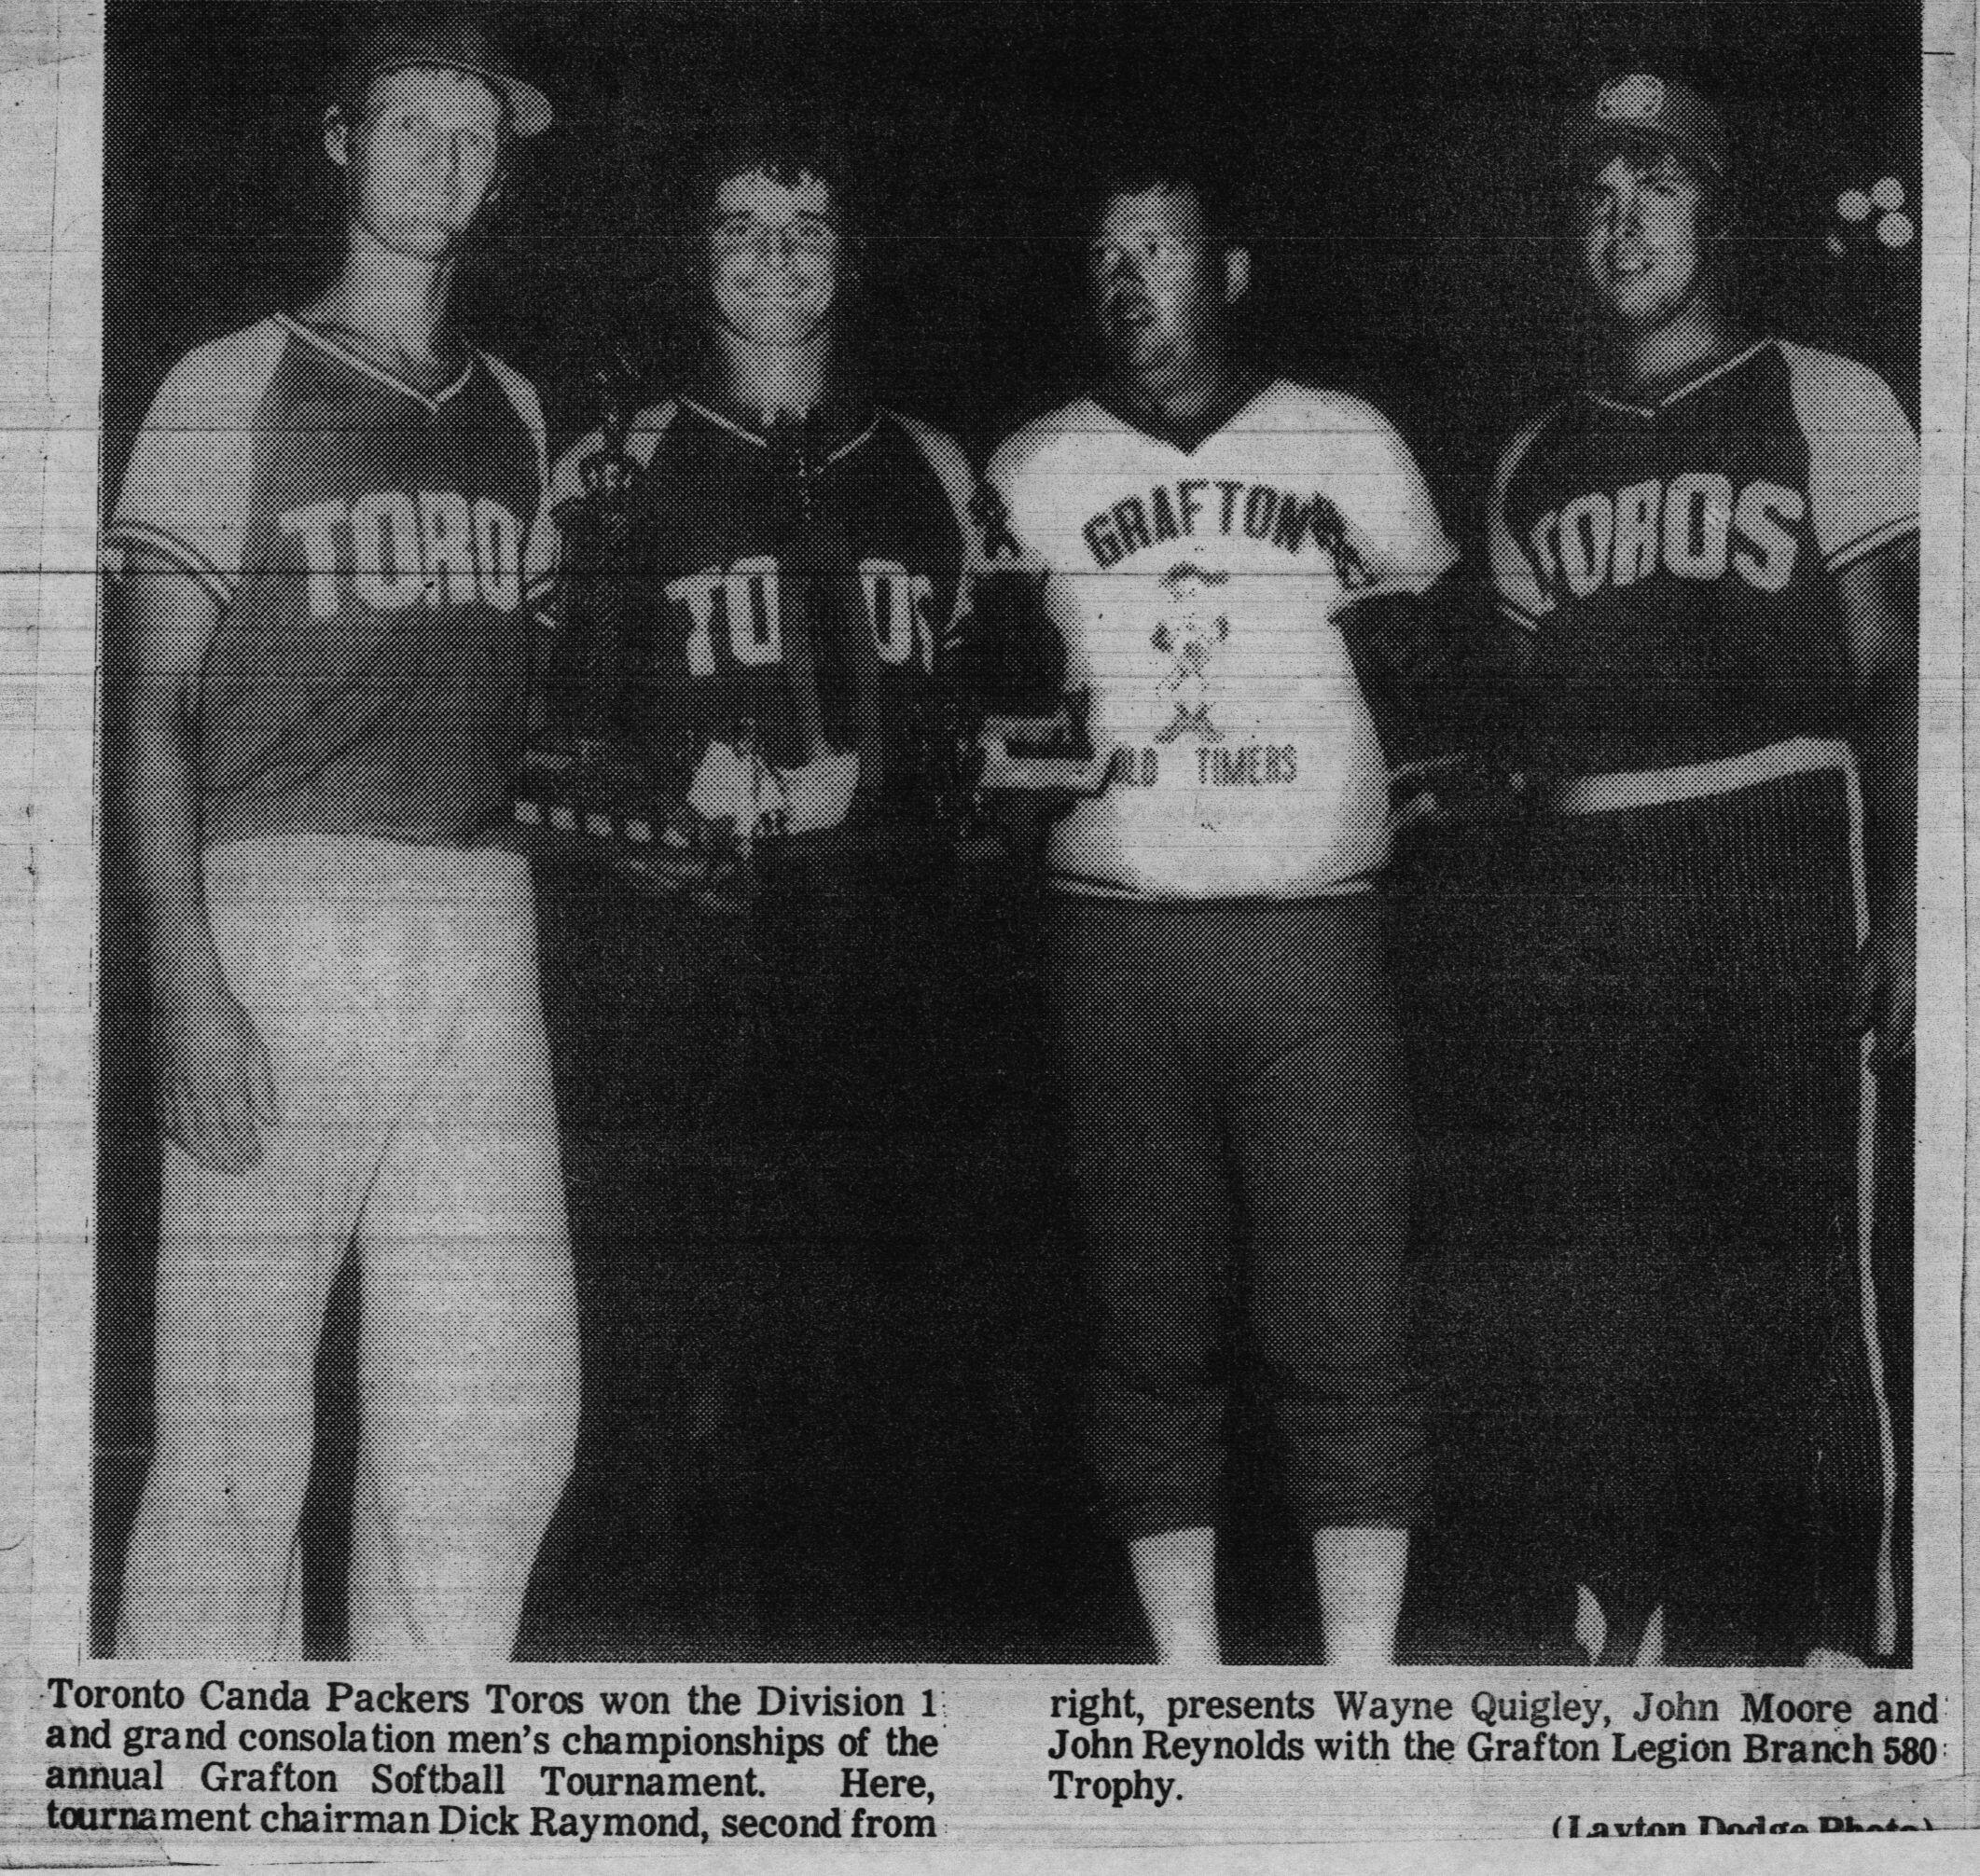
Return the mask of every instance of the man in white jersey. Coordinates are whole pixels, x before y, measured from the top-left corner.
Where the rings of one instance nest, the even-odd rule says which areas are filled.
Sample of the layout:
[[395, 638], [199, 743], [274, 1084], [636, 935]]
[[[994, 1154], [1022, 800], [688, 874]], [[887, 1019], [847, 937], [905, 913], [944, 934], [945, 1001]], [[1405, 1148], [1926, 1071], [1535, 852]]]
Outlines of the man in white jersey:
[[1287, 1461], [1289, 1497], [1311, 1540], [1327, 1660], [1343, 1665], [1390, 1660], [1424, 1476], [1419, 1409], [1404, 1356], [1401, 1273], [1409, 1185], [1405, 1119], [1374, 883], [1389, 854], [1386, 761], [1340, 623], [1354, 603], [1427, 589], [1456, 559], [1410, 452], [1380, 413], [1356, 399], [1240, 370], [1227, 345], [1227, 313], [1249, 285], [1251, 255], [1219, 225], [1212, 192], [1184, 163], [1160, 156], [1112, 168], [1095, 191], [1087, 272], [1110, 370], [1097, 391], [1023, 428], [992, 457], [984, 544], [991, 564], [1034, 580], [1068, 649], [1068, 683], [1088, 694], [1087, 732], [1110, 776], [1100, 796], [1075, 802], [1051, 833], [1053, 994], [1101, 1335], [1088, 1447], [1163, 1661], [1216, 1662], [1215, 1538], [1221, 1483], [1227, 1296], [1241, 1296]]
[[354, 1489], [348, 1632], [355, 1658], [499, 1659], [512, 1648], [529, 1570], [571, 1462], [579, 1390], [572, 1278], [527, 870], [519, 856], [470, 843], [503, 801], [525, 733], [533, 629], [524, 600], [524, 542], [547, 483], [543, 420], [532, 387], [445, 324], [458, 255], [500, 187], [514, 142], [546, 129], [551, 110], [469, 22], [393, 24], [361, 49], [325, 117], [325, 150], [345, 176], [342, 267], [320, 298], [187, 354], [165, 381], [135, 446], [107, 538], [119, 559], [132, 691], [122, 780], [150, 969], [164, 1151], [158, 1274], [155, 1455], [126, 1557], [118, 1648], [125, 1655], [264, 1659], [301, 1653], [298, 1527], [312, 1453], [315, 1357], [330, 1283], [349, 1253], [361, 1260], [361, 1442]]

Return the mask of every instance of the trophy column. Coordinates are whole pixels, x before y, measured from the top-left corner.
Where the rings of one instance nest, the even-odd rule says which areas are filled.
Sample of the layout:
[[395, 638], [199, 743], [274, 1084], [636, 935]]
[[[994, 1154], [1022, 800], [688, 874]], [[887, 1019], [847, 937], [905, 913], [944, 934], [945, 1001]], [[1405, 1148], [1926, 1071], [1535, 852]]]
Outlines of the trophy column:
[[642, 574], [633, 504], [641, 470], [626, 448], [635, 412], [637, 379], [623, 359], [616, 359], [597, 375], [602, 418], [599, 447], [579, 463], [584, 492], [559, 513], [564, 552], [559, 576], [565, 645], [559, 662], [564, 693], [551, 699], [552, 720], [529, 747], [512, 802], [513, 821], [548, 848], [591, 848], [615, 858], [632, 859], [670, 889], [703, 885], [719, 856], [674, 825], [682, 818], [652, 775], [641, 743], [623, 722], [632, 609]]

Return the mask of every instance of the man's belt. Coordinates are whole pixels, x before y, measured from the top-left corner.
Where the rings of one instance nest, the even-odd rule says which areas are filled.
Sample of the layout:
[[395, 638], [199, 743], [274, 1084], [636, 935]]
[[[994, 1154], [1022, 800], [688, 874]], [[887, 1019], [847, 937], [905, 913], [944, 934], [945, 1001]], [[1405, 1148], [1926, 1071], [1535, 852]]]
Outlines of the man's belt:
[[1725, 795], [1797, 775], [1853, 771], [1854, 758], [1848, 745], [1838, 740], [1799, 737], [1738, 755], [1665, 768], [1586, 775], [1560, 780], [1546, 793], [1546, 805], [1555, 812], [1572, 815], [1595, 814], [1680, 804]]

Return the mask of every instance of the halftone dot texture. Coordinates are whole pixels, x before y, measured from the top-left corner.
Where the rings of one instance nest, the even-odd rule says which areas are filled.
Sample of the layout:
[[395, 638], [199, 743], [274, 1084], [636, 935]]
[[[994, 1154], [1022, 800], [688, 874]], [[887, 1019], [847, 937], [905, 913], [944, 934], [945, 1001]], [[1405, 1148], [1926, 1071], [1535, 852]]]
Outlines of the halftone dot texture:
[[352, 1544], [350, 1644], [357, 1656], [503, 1656], [512, 1645], [528, 1571], [571, 1462], [579, 1392], [572, 1279], [528, 873], [519, 858], [459, 846], [501, 809], [524, 735], [533, 626], [527, 598], [547, 469], [536, 394], [497, 360], [469, 352], [448, 383], [419, 389], [329, 334], [279, 316], [190, 352], [168, 377], [139, 435], [107, 537], [112, 554], [195, 579], [218, 609], [194, 701], [209, 918], [228, 986], [272, 1057], [281, 1124], [260, 1126], [261, 1165], [244, 1173], [212, 1173], [169, 1144], [163, 1166], [158, 1297], [157, 1449], [127, 1555], [120, 1647], [126, 1653], [261, 1659], [300, 1650], [297, 1527], [313, 1445], [313, 1365], [331, 1279], [353, 1248], [359, 1262], [361, 1430]]
[[169, 565], [198, 580], [222, 610], [197, 695], [202, 825], [207, 841], [292, 833], [344, 833], [418, 842], [459, 841], [500, 811], [523, 743], [533, 634], [526, 597], [543, 584], [533, 558], [550, 544], [540, 516], [547, 478], [543, 422], [534, 391], [500, 362], [478, 352], [429, 395], [329, 336], [280, 315], [188, 353], [165, 380], [138, 437], [106, 537], [111, 553]]
[[1020, 567], [1044, 578], [1044, 600], [1067, 646], [1068, 682], [1087, 695], [1087, 734], [1113, 764], [1110, 786], [1055, 822], [1048, 855], [1055, 884], [1065, 892], [1126, 903], [1303, 898], [1378, 871], [1388, 858], [1388, 776], [1380, 735], [1338, 617], [1353, 602], [1424, 593], [1458, 559], [1419, 468], [1396, 428], [1365, 400], [1279, 379], [1240, 382], [1206, 435], [1156, 434], [1098, 396], [1079, 399], [1026, 426], [996, 450], [988, 468]]
[[987, 474], [1008, 524], [1001, 538], [1043, 585], [1073, 683], [1088, 694], [1087, 732], [1113, 763], [1110, 787], [1060, 819], [1051, 837], [1056, 1012], [1084, 1234], [1101, 1332], [1088, 1448], [1111, 1523], [1128, 1538], [1218, 1522], [1233, 1345], [1246, 1352], [1275, 1427], [1295, 1515], [1309, 1528], [1411, 1524], [1421, 1511], [1424, 1465], [1419, 1395], [1405, 1367], [1401, 1289], [1410, 1156], [1374, 896], [1357, 890], [1389, 854], [1385, 752], [1336, 615], [1356, 600], [1423, 593], [1457, 559], [1410, 448], [1380, 411], [1347, 394], [1263, 378], [1240, 382], [1188, 434], [1153, 429], [1099, 396], [1079, 399], [1025, 427], [995, 452]]
[[1401, 1275], [1407, 1220], [1409, 1150], [1394, 1018], [1381, 965], [1379, 909], [1372, 893], [1276, 905], [1101, 905], [1063, 899], [1053, 912], [1053, 989], [1085, 1236], [1101, 1332], [1089, 1448], [1110, 1519], [1126, 1538], [1217, 1523], [1230, 1345], [1240, 1318], [1282, 1451], [1287, 1494], [1306, 1528], [1410, 1524], [1420, 1516], [1425, 1479], [1420, 1400], [1405, 1360]]
[[511, 1647], [529, 1569], [572, 1461], [579, 1388], [572, 1276], [527, 867], [514, 854], [308, 836], [226, 843], [207, 854], [208, 913], [228, 980], [270, 1051], [283, 1120], [261, 1130], [262, 1163], [244, 1173], [212, 1173], [169, 1146], [160, 1200], [156, 1455], [128, 1552], [120, 1649], [133, 1655], [268, 1659], [296, 1652], [301, 1633], [294, 1545], [313, 1441], [313, 1366], [330, 1280], [354, 1246], [363, 1296], [358, 1358], [363, 1410], [353, 1539], [351, 1636], [355, 1656], [501, 1658]]
[[1837, 1022], [1857, 934], [1846, 782], [1836, 771], [1790, 777], [1716, 799], [1573, 818], [1536, 829], [1500, 898], [1487, 976], [1500, 979], [1489, 1037], [1490, 1176], [1433, 1218], [1433, 1351], [1461, 1445], [1475, 1469], [1464, 1491], [1496, 1497], [1564, 1575], [1641, 1614], [1678, 1580], [1705, 1580], [1751, 1624], [1775, 1623], [1762, 1658], [1795, 1660], [1817, 1641], [1865, 1650], [1884, 1483], [1860, 1292], [1855, 1203], [1858, 1049]]
[[624, 683], [609, 725], [638, 738], [659, 812], [685, 801], [700, 817], [761, 835], [821, 835], [842, 825], [935, 819], [927, 728], [953, 660], [976, 531], [965, 519], [975, 486], [967, 460], [954, 440], [921, 422], [856, 400], [767, 431], [713, 402], [684, 394], [636, 412], [623, 445], [632, 465], [622, 520], [632, 579], [592, 575], [603, 531], [586, 492], [602, 462], [603, 430], [592, 430], [561, 456], [552, 477], [549, 513], [562, 528], [573, 642], [593, 642], [607, 597], [624, 596], [619, 629]]
[[1653, 402], [1617, 393], [1572, 398], [1522, 430], [1501, 464], [1490, 521], [1501, 614], [1532, 636], [1531, 761], [1569, 779], [1558, 799], [1585, 815], [1533, 834], [1525, 869], [1504, 898], [1494, 1135], [1512, 1145], [1474, 1214], [1438, 1207], [1431, 1228], [1457, 1252], [1440, 1349], [1464, 1445], [1518, 1508], [1535, 1545], [1575, 1559], [1603, 1602], [1644, 1613], [1682, 1569], [1743, 1611], [1763, 1659], [1793, 1659], [1819, 1639], [1867, 1650], [1883, 1483], [1855, 1257], [1856, 1045], [1838, 1032], [1857, 934], [1844, 786], [1837, 775], [1790, 775], [1795, 753], [1851, 722], [1850, 664], [1834, 577], [1917, 533], [1919, 462], [1916, 435], [1884, 381], [1853, 361], [1784, 341], [1762, 340]]
[[1847, 653], [1831, 576], [1918, 531], [1918, 456], [1917, 435], [1886, 383], [1856, 362], [1786, 341], [1762, 340], [1653, 403], [1590, 394], [1567, 400], [1521, 431], [1501, 464], [1490, 514], [1492, 564], [1501, 616], [1533, 636], [1532, 760], [1554, 772], [1573, 775], [1650, 769], [1738, 755], [1802, 734], [1837, 734], [1848, 710]]
[[511, 60], [468, 8], [440, 7], [381, 9], [384, 18], [366, 36], [340, 75], [336, 94], [353, 110], [374, 79], [395, 71], [423, 67], [463, 72], [478, 77], [503, 97], [513, 133], [523, 139], [534, 138], [549, 128], [555, 117], [549, 98], [519, 75]]
[[1835, 210], [1843, 227], [1831, 227], [1824, 238], [1824, 249], [1837, 258], [1853, 252], [1860, 256], [1868, 252], [1864, 244], [1873, 238], [1889, 258], [1914, 242], [1918, 233], [1915, 214], [1907, 211], [1908, 197], [1903, 182], [1893, 174], [1880, 177], [1867, 191], [1855, 186], [1845, 189], [1835, 198]]

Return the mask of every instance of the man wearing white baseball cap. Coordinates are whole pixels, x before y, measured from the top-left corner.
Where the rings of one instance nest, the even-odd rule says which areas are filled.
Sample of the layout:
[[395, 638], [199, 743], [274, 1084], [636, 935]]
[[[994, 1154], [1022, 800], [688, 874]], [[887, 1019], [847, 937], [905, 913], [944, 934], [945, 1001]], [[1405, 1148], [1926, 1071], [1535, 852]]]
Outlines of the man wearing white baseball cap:
[[1502, 967], [1518, 1005], [1500, 1026], [1499, 1123], [1516, 1143], [1505, 1184], [1467, 1225], [1472, 1284], [1493, 1301], [1470, 1317], [1482, 1451], [1505, 1469], [1504, 1498], [1579, 1613], [1576, 1633], [1592, 1659], [1802, 1661], [1820, 1649], [1888, 1657], [1896, 1645], [1892, 1577], [1892, 1439], [1869, 1255], [1876, 1082], [1909, 1051], [1915, 918], [1918, 460], [1916, 434], [1884, 381], [1854, 361], [1743, 329], [1723, 280], [1733, 166], [1725, 126], [1705, 96], [1678, 80], [1637, 71], [1613, 78], [1569, 116], [1570, 248], [1603, 337], [1585, 388], [1527, 422], [1503, 453], [1489, 512], [1499, 614], [1526, 644], [1522, 754], [1539, 806], [1503, 904]]
[[1606, 83], [1571, 117], [1567, 141], [1571, 152], [1671, 149], [1724, 185], [1731, 176], [1730, 139], [1719, 114], [1701, 93], [1685, 84], [1646, 73], [1634, 73]]

